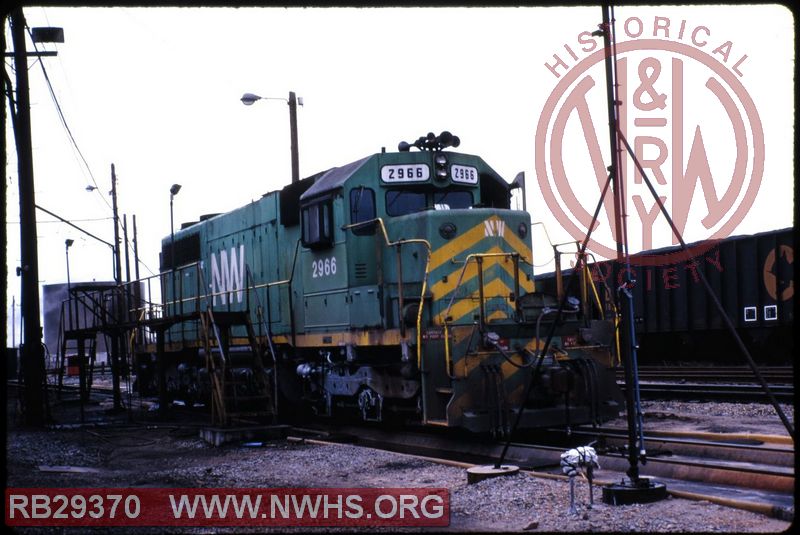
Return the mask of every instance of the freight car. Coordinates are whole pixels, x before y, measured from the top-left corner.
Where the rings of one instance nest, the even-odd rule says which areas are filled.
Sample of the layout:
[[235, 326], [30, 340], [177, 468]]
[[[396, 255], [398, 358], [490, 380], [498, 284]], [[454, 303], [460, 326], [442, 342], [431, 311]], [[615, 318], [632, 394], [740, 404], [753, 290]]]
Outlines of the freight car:
[[[623, 403], [614, 380], [610, 337], [603, 321], [582, 325], [571, 311], [555, 326], [554, 302], [534, 291], [529, 213], [510, 209], [512, 187], [480, 157], [447, 150], [458, 146], [459, 138], [446, 132], [399, 144], [398, 151], [377, 153], [292, 183], [230, 213], [205, 216], [163, 239], [161, 257], [162, 308], [151, 332], [161, 332], [160, 348], [148, 343], [137, 350], [137, 370], [141, 391], [157, 392], [163, 374], [169, 397], [192, 400], [211, 399], [216, 420], [227, 421], [237, 413], [348, 417], [378, 422], [395, 417], [425, 425], [462, 428], [477, 432], [506, 433], [521, 410], [520, 428], [599, 422], [617, 416]], [[547, 353], [541, 352], [551, 326], [555, 335]], [[525, 398], [527, 381], [533, 382]]]
[[[709, 296], [699, 276], [701, 270], [756, 361], [765, 364], [791, 364], [793, 357], [794, 271], [793, 266], [794, 228], [788, 228], [756, 234], [736, 236], [721, 240], [697, 242], [687, 246], [692, 253], [688, 259], [679, 246], [646, 251], [631, 256], [631, 275], [635, 282], [633, 292], [639, 361], [647, 363], [706, 362], [746, 363], [737, 359], [738, 349], [728, 332], [713, 301]], [[601, 301], [603, 310], [610, 307], [612, 301], [609, 297], [621, 284], [624, 269], [615, 268], [615, 260], [589, 263], [588, 269], [595, 286], [601, 289], [596, 298], [584, 291], [584, 302]], [[536, 276], [537, 288], [542, 291], [558, 293], [558, 277], [555, 272]], [[581, 285], [576, 283], [570, 295], [580, 299]], [[599, 307], [582, 307], [583, 313], [592, 314]], [[565, 278], [572, 272], [568, 268], [561, 276]]]

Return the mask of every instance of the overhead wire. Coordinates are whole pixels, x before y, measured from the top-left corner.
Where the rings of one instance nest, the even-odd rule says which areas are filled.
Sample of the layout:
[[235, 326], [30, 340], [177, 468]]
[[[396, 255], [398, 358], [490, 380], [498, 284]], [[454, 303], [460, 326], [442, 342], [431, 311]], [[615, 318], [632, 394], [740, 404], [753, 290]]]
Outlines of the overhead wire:
[[[59, 101], [56, 95], [43, 61], [39, 61], [40, 66], [50, 94], [55, 106], [59, 118], [66, 132], [73, 147], [79, 156], [85, 167], [91, 180], [103, 201], [109, 209], [113, 209], [105, 197], [99, 193], [100, 189], [92, 171], [77, 142], [65, 117]], [[33, 39], [30, 28], [26, 28], [33, 44], [34, 50], [38, 53], [39, 51], [35, 41]]]
[[[75, 138], [67, 121], [55, 92], [46, 68], [43, 61], [39, 61], [40, 66], [48, 88], [48, 90], [53, 101], [60, 121], [66, 132], [73, 147], [79, 156], [94, 186], [94, 191], [97, 191], [99, 196], [110, 210], [113, 210], [112, 206], [101, 192], [102, 191], [97, 182], [92, 171]], [[139, 263], [152, 275], [156, 274], [143, 260], [138, 259]], [[34, 49], [38, 54], [39, 50], [33, 39], [30, 28], [26, 26], [26, 28], [33, 44]], [[131, 248], [130, 242], [126, 240], [126, 247]]]

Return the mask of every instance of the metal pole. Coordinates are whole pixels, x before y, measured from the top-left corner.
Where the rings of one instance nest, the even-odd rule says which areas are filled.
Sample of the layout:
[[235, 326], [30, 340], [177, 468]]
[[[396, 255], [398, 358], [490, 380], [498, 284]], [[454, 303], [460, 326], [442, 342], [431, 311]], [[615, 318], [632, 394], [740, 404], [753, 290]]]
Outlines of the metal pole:
[[[131, 305], [133, 301], [131, 290], [131, 276], [129, 256], [127, 221], [126, 215], [123, 213], [123, 239], [125, 255], [125, 260], [126, 280], [125, 291], [121, 293], [120, 297], [124, 297], [124, 321], [127, 326], [131, 320]], [[120, 339], [123, 367], [121, 371], [128, 378], [130, 373], [128, 350], [129, 348], [127, 341], [126, 331], [120, 331]]]
[[130, 254], [128, 244], [128, 240], [127, 219], [126, 214], [123, 214], [123, 241], [125, 245], [125, 255], [126, 287], [124, 294], [126, 299], [125, 302], [125, 322], [130, 321], [130, 312], [131, 304], [133, 301], [131, 293], [131, 279], [130, 258]]
[[123, 240], [125, 244], [125, 260], [126, 278], [126, 282], [131, 283], [130, 259], [129, 258], [128, 235], [127, 226], [127, 219], [126, 214], [123, 214]]
[[112, 304], [114, 309], [115, 322], [114, 329], [112, 336], [112, 354], [111, 361], [114, 410], [118, 410], [122, 409], [120, 383], [120, 371], [119, 366], [121, 342], [120, 341], [121, 334], [120, 327], [120, 323], [122, 319], [121, 308], [122, 304], [121, 293], [122, 278], [118, 210], [117, 199], [115, 166], [112, 162], [111, 167], [111, 172], [112, 190], [111, 188], [114, 229], [114, 255], [116, 291], [114, 292]]
[[295, 92], [291, 92], [289, 93], [290, 123], [291, 147], [292, 182], [299, 182], [299, 162], [298, 145], [297, 122], [297, 100]]
[[173, 313], [174, 315], [175, 307], [176, 292], [175, 285], [175, 241], [174, 230], [173, 207], [174, 194], [171, 191], [170, 196], [170, 220], [171, 232], [170, 255], [171, 281], [172, 293], [171, 297]]
[[167, 416], [168, 395], [166, 380], [165, 345], [165, 327], [158, 326], [156, 332], [156, 350], [159, 397], [159, 403], [158, 414], [161, 419]]
[[[617, 247], [617, 260], [614, 264], [613, 281], [615, 285], [619, 284], [617, 295], [620, 301], [620, 356], [624, 366], [626, 405], [626, 413], [628, 428], [628, 456], [629, 466], [627, 473], [633, 486], [651, 489], [660, 493], [663, 485], [650, 485], [649, 480], [639, 478], [639, 462], [646, 463], [646, 450], [644, 445], [643, 422], [639, 391], [637, 355], [633, 299], [631, 290], [636, 281], [632, 279], [627, 243], [627, 232], [624, 219], [625, 196], [624, 171], [622, 164], [622, 151], [620, 139], [621, 130], [618, 124], [618, 105], [622, 104], [617, 99], [616, 58], [613, 7], [608, 3], [603, 3], [603, 31], [607, 88], [610, 146], [612, 164], [609, 169], [612, 182], [614, 198], [615, 228]], [[620, 281], [620, 267], [624, 267], [624, 279]]]
[[12, 348], [16, 348], [16, 314], [15, 310], [16, 310], [15, 296], [12, 294]]
[[[604, 4], [602, 9], [603, 25], [603, 36], [605, 55], [605, 72], [607, 81], [608, 119], [610, 151], [612, 163], [609, 168], [611, 179], [614, 208], [614, 229], [617, 248], [617, 258], [613, 265], [613, 285], [617, 284], [620, 268], [624, 262], [621, 212], [623, 204], [621, 183], [622, 171], [618, 166], [619, 160], [617, 129], [616, 103], [614, 95], [614, 85], [616, 81], [613, 74], [613, 57], [611, 43], [610, 5]], [[635, 482], [639, 479], [636, 412], [631, 361], [631, 351], [628, 312], [628, 307], [621, 304], [620, 336], [621, 340], [620, 348], [625, 378], [626, 411], [628, 432], [628, 454], [629, 468], [627, 472], [631, 480]]]
[[11, 112], [16, 118], [15, 136], [17, 148], [20, 212], [21, 270], [23, 333], [23, 344], [20, 359], [24, 384], [23, 399], [25, 424], [39, 426], [44, 423], [44, 358], [40, 318], [37, 237], [30, 113], [29, 87], [25, 33], [25, 20], [21, 6], [11, 12], [10, 20], [13, 40], [16, 78], [16, 109]]
[[66, 265], [67, 283], [67, 290], [68, 292], [67, 296], [68, 300], [67, 304], [68, 312], [68, 318], [70, 329], [72, 326], [72, 307], [70, 306], [71, 300], [71, 285], [70, 274], [69, 253], [69, 249], [70, 245], [68, 241], [65, 244]]
[[136, 214], [132, 215], [133, 233], [134, 264], [135, 281], [138, 281], [140, 278], [139, 263], [138, 246], [137, 231], [136, 218]]
[[[141, 289], [139, 265], [138, 244], [136, 218], [135, 213], [132, 217], [133, 229], [133, 242], [134, 264], [135, 281], [134, 290], [134, 297], [136, 305], [136, 316], [137, 326], [143, 307]], [[137, 329], [137, 341], [141, 344], [143, 341], [143, 333], [142, 329]]]

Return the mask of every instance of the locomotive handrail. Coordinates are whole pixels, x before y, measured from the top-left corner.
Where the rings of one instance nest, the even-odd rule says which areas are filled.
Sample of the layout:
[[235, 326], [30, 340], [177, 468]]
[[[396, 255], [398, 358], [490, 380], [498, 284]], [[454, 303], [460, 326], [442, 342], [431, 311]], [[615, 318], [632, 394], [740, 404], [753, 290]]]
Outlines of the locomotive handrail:
[[[127, 312], [138, 323], [146, 321], [147, 316], [150, 320], [169, 317], [169, 311], [172, 310], [174, 315], [182, 317], [187, 311], [183, 304], [189, 302], [194, 302], [193, 308], [187, 313], [196, 314], [203, 312], [202, 301], [209, 301], [218, 296], [227, 296], [233, 292], [229, 290], [210, 291], [206, 274], [201, 261], [197, 261], [170, 270], [125, 283], [121, 287], [147, 282], [146, 295], [138, 297], [135, 302], [131, 302]], [[169, 281], [171, 276], [176, 278], [179, 274], [194, 269], [196, 273], [197, 285], [195, 295], [187, 297], [183, 295], [183, 284], [179, 285], [178, 294], [167, 300], [165, 282]], [[282, 280], [259, 284], [249, 284], [254, 279], [246, 280], [244, 286], [236, 291], [246, 292], [249, 307], [250, 291], [265, 288], [282, 285], [291, 285], [294, 276], [299, 247], [299, 240], [296, 246], [289, 278]], [[152, 279], [158, 279], [162, 290], [162, 298], [160, 303], [153, 300], [151, 284]], [[231, 300], [225, 299], [230, 304]]]
[[[618, 311], [613, 299], [608, 299], [607, 302], [609, 304], [614, 315], [614, 328], [616, 349], [617, 365], [621, 365], [620, 341], [619, 328], [620, 319]], [[597, 288], [589, 270], [589, 266], [588, 262], [583, 262], [583, 269], [585, 272], [585, 277], [589, 285], [592, 289], [599, 312], [605, 317], [600, 298]], [[596, 263], [596, 259], [592, 253], [584, 253], [584, 256], [591, 257], [594, 263]], [[610, 294], [610, 292], [606, 284], [606, 292]]]
[[[553, 243], [550, 237], [544, 222], [539, 221], [537, 222], [531, 222], [531, 234], [532, 232], [532, 227], [537, 225], [541, 226], [544, 232], [545, 237], [552, 249]], [[555, 255], [554, 257], [545, 262], [541, 264], [535, 264], [531, 263], [531, 267], [543, 267], [547, 265], [555, 259]]]
[[525, 260], [519, 253], [515, 252], [509, 253], [472, 253], [466, 256], [463, 262], [464, 263], [453, 291], [447, 308], [443, 315], [440, 316], [444, 329], [445, 363], [447, 375], [452, 379], [456, 378], [452, 371], [452, 357], [450, 351], [448, 330], [448, 317], [456, 296], [457, 291], [463, 281], [463, 277], [470, 262], [475, 260], [478, 265], [480, 310], [480, 316], [481, 328], [483, 328], [484, 318], [484, 306], [483, 283], [482, 272], [483, 274], [482, 262], [483, 258], [498, 257], [513, 257], [515, 268], [515, 296], [519, 297], [519, 259]]
[[[461, 286], [464, 274], [470, 262], [474, 260], [478, 262], [477, 258], [502, 257], [516, 257], [523, 260], [525, 259], [516, 252], [512, 252], [508, 253], [471, 253], [466, 257], [458, 279], [451, 296], [448, 306], [443, 315], [440, 315], [442, 322], [446, 324], [449, 313], [455, 300], [456, 294], [456, 290]], [[518, 266], [515, 275], [515, 293], [517, 297], [519, 295], [518, 278]], [[483, 316], [480, 320], [483, 321]]]
[[[426, 374], [422, 372], [422, 348], [421, 327], [424, 303], [432, 253], [432, 247], [429, 241], [421, 238], [414, 238], [397, 240], [392, 242], [389, 238], [383, 219], [379, 217], [373, 219], [348, 225], [341, 227], [343, 231], [358, 226], [364, 226], [369, 224], [378, 223], [380, 227], [385, 243], [387, 247], [399, 246], [412, 243], [423, 244], [427, 252], [416, 323], [417, 368], [420, 370], [421, 384], [423, 391], [425, 390]], [[427, 403], [423, 394], [422, 399], [423, 422], [427, 422], [428, 418]], [[401, 326], [403, 324], [402, 309], [398, 317]], [[402, 273], [398, 272], [399, 281], [402, 281]], [[402, 297], [402, 292], [398, 294]]]
[[[513, 255], [517, 255], [520, 261], [532, 267], [537, 267], [537, 265], [528, 260], [525, 256], [517, 252], [512, 252], [508, 253], [484, 253], [483, 256], [500, 255], [498, 256]], [[466, 264], [469, 260], [469, 256], [472, 256], [472, 254], [468, 254], [464, 260], [459, 260], [455, 257], [450, 259], [451, 264]]]
[[[413, 238], [391, 241], [382, 218], [378, 217], [373, 219], [342, 226], [342, 230], [347, 230], [356, 227], [370, 225], [378, 222], [387, 247], [400, 246], [413, 243], [422, 244], [426, 247], [427, 253], [421, 292], [419, 303], [416, 326], [417, 336], [417, 366], [421, 370], [421, 329], [422, 313], [430, 266], [430, 261], [432, 253], [432, 247], [429, 241], [421, 238]], [[402, 285], [402, 274], [398, 272], [399, 280], [398, 284]], [[400, 319], [401, 325], [403, 320], [401, 316]]]
[[[260, 321], [266, 328], [266, 338], [268, 343], [269, 349], [273, 364], [273, 408], [274, 414], [278, 415], [278, 366], [276, 353], [272, 338], [270, 301], [268, 287], [266, 294], [267, 302], [267, 312], [268, 318], [266, 322], [264, 321], [263, 312], [264, 307], [257, 292], [254, 294], [257, 302], [257, 315]], [[253, 279], [249, 264], [246, 263], [245, 267], [246, 271], [246, 277]], [[253, 347], [253, 351], [257, 350]]]

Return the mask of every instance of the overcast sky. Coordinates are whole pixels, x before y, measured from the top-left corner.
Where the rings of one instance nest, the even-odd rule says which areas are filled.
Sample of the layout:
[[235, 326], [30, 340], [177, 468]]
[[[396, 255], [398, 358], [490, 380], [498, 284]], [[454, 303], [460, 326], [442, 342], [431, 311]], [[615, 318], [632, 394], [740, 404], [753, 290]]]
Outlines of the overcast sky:
[[[24, 8], [29, 27], [56, 26], [64, 28], [65, 43], [38, 47], [59, 53], [43, 59], [52, 87], [87, 168], [61, 123], [39, 62], [29, 61], [37, 203], [108, 241], [113, 239], [109, 192], [111, 163], [116, 165], [120, 214], [136, 215], [142, 276], [157, 272], [160, 239], [169, 234], [169, 187], [175, 182], [183, 185], [174, 205], [176, 227], [203, 214], [229, 211], [290, 182], [289, 107], [282, 100], [265, 100], [247, 108], [239, 100], [244, 92], [285, 99], [292, 90], [305, 101], [298, 110], [300, 177], [345, 164], [428, 133], [448, 130], [461, 138], [459, 151], [478, 154], [510, 182], [520, 170], [527, 175], [527, 206], [534, 221], [542, 221], [554, 243], [574, 239], [553, 212], [570, 212], [561, 196], [556, 211], [544, 200], [541, 189], [554, 163], [563, 164], [576, 199], [591, 214], [599, 192], [584, 126], [575, 112], [564, 116], [563, 136], [540, 130], [548, 151], [538, 154], [548, 172], [537, 172], [536, 132], [550, 102], [558, 113], [564, 101], [556, 87], [590, 55], [584, 31], [594, 31], [601, 19], [600, 7], [304, 9], [298, 8]], [[675, 57], [683, 67], [684, 167], [699, 128], [718, 196], [727, 191], [736, 171], [736, 134], [743, 129], [745, 147], [742, 204], [753, 169], [753, 109], [764, 132], [764, 173], [756, 195], [732, 233], [737, 235], [792, 226], [794, 125], [794, 19], [783, 6], [757, 6], [617, 8], [617, 31], [620, 44], [635, 34], [641, 20], [641, 39], [656, 37], [697, 51], [696, 58], [662, 51], [629, 52], [627, 106], [645, 106], [650, 96], [635, 93], [653, 72], [640, 70], [650, 56], [662, 69], [652, 91], [675, 101]], [[70, 252], [71, 280], [108, 280], [113, 277], [109, 248], [41, 212], [37, 212], [41, 284], [66, 282], [65, 238], [76, 240]], [[14, 296], [19, 307], [19, 206], [14, 137], [7, 125], [8, 308]], [[585, 71], [596, 84], [586, 98], [604, 165], [609, 165], [604, 78], [601, 61]], [[695, 201], [686, 228], [687, 240], [704, 239], [723, 226], [724, 220], [709, 229], [700, 224], [709, 207]], [[537, 272], [552, 270], [552, 254], [539, 227], [533, 232]], [[642, 248], [641, 223], [631, 204], [629, 223], [632, 252]], [[672, 120], [662, 132], [631, 131], [630, 138], [662, 137], [672, 152]], [[726, 108], [707, 86], [709, 77], [718, 80], [735, 108]], [[653, 235], [653, 248], [671, 244], [665, 227]], [[549, 152], [553, 137], [563, 140], [562, 154]], [[646, 157], [656, 158], [656, 144], [644, 147]], [[632, 184], [629, 194], [644, 196], [642, 186]], [[743, 103], [742, 91], [753, 101], [749, 111]], [[738, 131], [731, 114], [745, 118]], [[96, 181], [100, 190], [90, 193], [85, 188]], [[6, 59], [6, 69], [13, 81], [12, 61]], [[665, 40], [664, 21], [669, 21], [670, 37]]]

